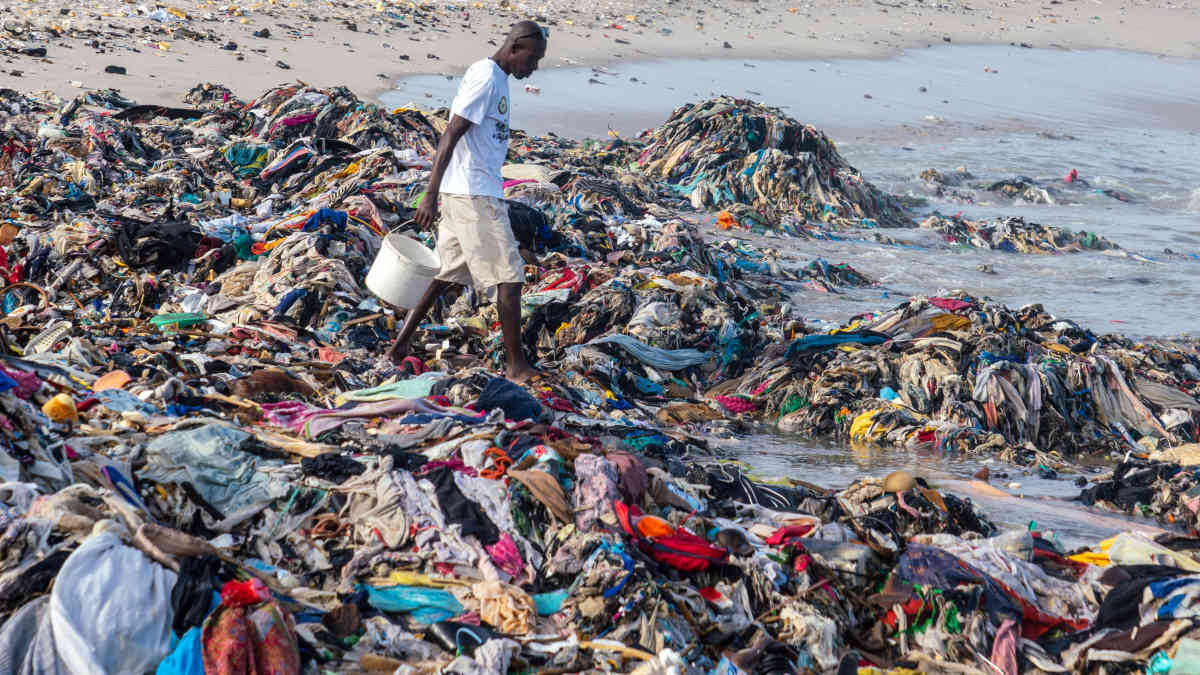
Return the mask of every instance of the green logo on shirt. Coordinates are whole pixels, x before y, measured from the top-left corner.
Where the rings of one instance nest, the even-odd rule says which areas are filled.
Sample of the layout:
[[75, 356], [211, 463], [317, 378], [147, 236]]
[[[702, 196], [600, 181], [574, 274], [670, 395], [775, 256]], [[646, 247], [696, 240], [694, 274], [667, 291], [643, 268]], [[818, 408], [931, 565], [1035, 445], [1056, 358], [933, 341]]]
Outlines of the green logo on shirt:
[[508, 109], [508, 102], [506, 96], [502, 96], [498, 104], [498, 112], [503, 115], [507, 113]]

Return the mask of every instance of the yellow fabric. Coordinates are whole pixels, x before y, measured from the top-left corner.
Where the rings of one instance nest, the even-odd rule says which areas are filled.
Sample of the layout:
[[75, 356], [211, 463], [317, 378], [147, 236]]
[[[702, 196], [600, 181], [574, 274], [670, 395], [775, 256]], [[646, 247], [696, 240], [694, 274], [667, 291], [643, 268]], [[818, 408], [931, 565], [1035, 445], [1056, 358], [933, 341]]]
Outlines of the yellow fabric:
[[860, 414], [853, 420], [850, 431], [850, 440], [862, 440], [867, 439], [868, 431], [873, 423], [875, 417], [882, 411], [878, 410], [872, 410]]
[[1076, 562], [1104, 567], [1110, 565], [1111, 562], [1107, 553], [1097, 552], [1085, 552], [1070, 556], [1069, 555], [1068, 559]]
[[52, 420], [56, 422], [60, 422], [69, 421], [74, 422], [78, 420], [76, 406], [70, 395], [64, 393], [60, 393], [45, 402], [42, 408], [43, 412]]
[[407, 571], [393, 571], [388, 577], [388, 582], [392, 584], [410, 586], [416, 586], [434, 588], [442, 588], [453, 585], [465, 585], [463, 582], [451, 579], [438, 578], [423, 574]]
[[971, 325], [970, 320], [964, 317], [948, 313], [935, 316], [931, 319], [933, 329], [938, 331], [959, 330], [965, 330], [969, 329]]

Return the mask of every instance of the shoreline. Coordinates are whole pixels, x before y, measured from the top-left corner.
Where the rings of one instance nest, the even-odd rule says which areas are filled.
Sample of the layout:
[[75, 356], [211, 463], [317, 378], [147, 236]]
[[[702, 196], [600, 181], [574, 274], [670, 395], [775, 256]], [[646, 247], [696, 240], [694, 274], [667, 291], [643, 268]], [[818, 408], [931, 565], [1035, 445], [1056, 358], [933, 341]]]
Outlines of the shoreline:
[[[243, 98], [295, 79], [320, 87], [346, 86], [375, 100], [394, 87], [380, 85], [412, 75], [460, 73], [468, 64], [490, 53], [489, 37], [501, 35], [510, 23], [528, 16], [544, 16], [551, 31], [551, 48], [542, 68], [601, 67], [620, 61], [723, 58], [765, 60], [807, 60], [838, 58], [886, 59], [907, 50], [943, 44], [1031, 46], [1036, 49], [1114, 49], [1175, 58], [1200, 59], [1200, 7], [1159, 8], [1142, 1], [1090, 6], [1073, 0], [1048, 8], [1009, 7], [999, 0], [925, 8], [917, 4], [820, 0], [797, 6], [778, 0], [713, 5], [617, 2], [601, 14], [583, 16], [573, 7], [547, 2], [527, 12], [508, 11], [490, 3], [471, 7], [395, 6], [352, 0], [339, 7], [301, 0], [286, 8], [218, 9], [197, 0], [173, 3], [187, 19], [154, 20], [121, 3], [80, 10], [47, 2], [33, 8], [7, 0], [1, 3], [19, 30], [0, 30], [10, 49], [0, 68], [0, 86], [22, 91], [45, 88], [66, 99], [85, 89], [119, 88], [125, 96], [143, 103], [174, 104], [196, 83], [225, 83]], [[45, 59], [20, 54], [20, 48], [45, 46]], [[126, 68], [126, 75], [104, 73], [106, 66]], [[265, 28], [270, 37], [255, 37]]]

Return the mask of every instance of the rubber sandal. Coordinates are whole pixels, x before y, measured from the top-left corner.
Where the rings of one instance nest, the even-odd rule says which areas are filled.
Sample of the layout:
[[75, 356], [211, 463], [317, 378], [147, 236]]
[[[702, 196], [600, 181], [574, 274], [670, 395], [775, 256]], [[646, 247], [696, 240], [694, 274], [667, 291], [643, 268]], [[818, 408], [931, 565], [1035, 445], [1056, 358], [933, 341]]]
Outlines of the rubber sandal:
[[55, 344], [69, 336], [72, 326], [71, 321], [61, 320], [51, 324], [28, 341], [24, 350], [24, 355], [45, 353], [51, 351]]
[[494, 632], [485, 627], [450, 621], [441, 621], [430, 626], [429, 635], [448, 652], [459, 654], [471, 655], [477, 648], [496, 636]]

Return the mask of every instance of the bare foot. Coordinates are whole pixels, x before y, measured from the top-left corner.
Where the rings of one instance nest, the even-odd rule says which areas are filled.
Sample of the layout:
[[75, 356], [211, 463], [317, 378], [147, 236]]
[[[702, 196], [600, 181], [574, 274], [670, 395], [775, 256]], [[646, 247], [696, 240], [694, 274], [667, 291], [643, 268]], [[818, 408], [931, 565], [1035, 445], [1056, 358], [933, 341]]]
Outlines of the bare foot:
[[397, 340], [387, 352], [387, 357], [395, 366], [399, 366], [404, 359], [409, 355], [410, 347], [406, 344], [402, 344]]
[[516, 367], [509, 367], [506, 372], [505, 378], [519, 385], [524, 384], [541, 374], [540, 372], [527, 364], [523, 364]]

